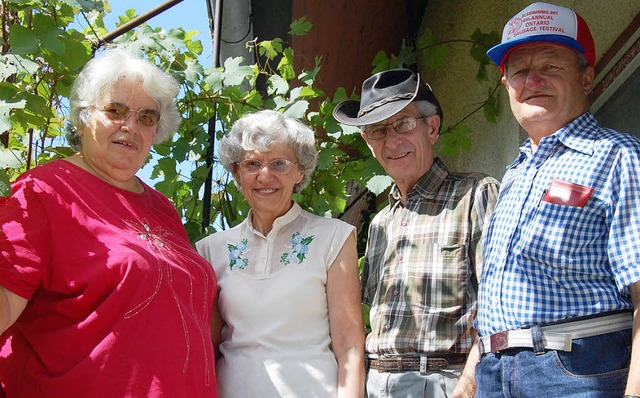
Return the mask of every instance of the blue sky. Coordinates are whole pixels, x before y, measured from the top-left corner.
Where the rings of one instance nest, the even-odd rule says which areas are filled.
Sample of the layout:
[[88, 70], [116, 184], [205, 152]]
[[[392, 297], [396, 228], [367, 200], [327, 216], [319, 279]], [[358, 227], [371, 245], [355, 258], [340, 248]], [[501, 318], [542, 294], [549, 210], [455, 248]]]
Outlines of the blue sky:
[[[200, 57], [200, 63], [205, 68], [212, 66], [212, 39], [209, 30], [209, 25], [208, 14], [205, 0], [185, 0], [178, 4], [158, 15], [146, 22], [150, 26], [163, 28], [168, 31], [169, 29], [180, 27], [187, 31], [197, 30], [199, 33], [195, 38], [200, 40], [203, 45], [203, 52]], [[104, 18], [105, 27], [110, 31], [116, 28], [116, 24], [119, 16], [124, 14], [126, 10], [131, 8], [135, 9], [137, 15], [141, 15], [157, 7], [165, 2], [164, 0], [136, 0], [135, 2], [130, 0], [109, 0], [112, 12]], [[150, 177], [153, 160], [136, 174], [148, 184], [153, 185], [153, 182]]]
[[[212, 40], [209, 31], [209, 23], [207, 9], [205, 0], [185, 0], [180, 3], [165, 11], [161, 14], [146, 22], [153, 27], [161, 27], [167, 30], [174, 28], [181, 27], [187, 31], [196, 30], [200, 32], [196, 37], [202, 42], [204, 48], [203, 53], [200, 58], [200, 62], [204, 68], [212, 65]], [[109, 0], [112, 11], [105, 19], [105, 26], [110, 31], [114, 29], [119, 16], [124, 14], [125, 10], [132, 8], [136, 10], [137, 15], [143, 14], [164, 3], [164, 0]]]

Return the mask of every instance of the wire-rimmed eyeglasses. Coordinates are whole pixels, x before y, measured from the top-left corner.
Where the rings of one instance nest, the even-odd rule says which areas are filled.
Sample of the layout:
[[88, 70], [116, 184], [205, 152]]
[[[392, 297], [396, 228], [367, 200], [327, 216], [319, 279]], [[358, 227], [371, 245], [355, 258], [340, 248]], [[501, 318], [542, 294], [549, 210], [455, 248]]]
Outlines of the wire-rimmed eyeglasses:
[[277, 174], [285, 174], [290, 171], [293, 165], [298, 164], [298, 162], [292, 162], [286, 159], [276, 159], [272, 161], [267, 164], [265, 164], [258, 160], [254, 159], [247, 159], [236, 163], [244, 172], [251, 174], [257, 173], [265, 167], [270, 171]]
[[132, 113], [136, 113], [136, 120], [142, 125], [149, 127], [153, 127], [157, 125], [161, 117], [160, 113], [156, 110], [151, 108], [131, 109], [126, 105], [117, 102], [113, 102], [101, 107], [95, 107], [109, 119], [115, 122], [125, 122], [130, 117]]
[[389, 127], [392, 127], [397, 134], [405, 134], [414, 130], [417, 124], [417, 120], [426, 118], [430, 116], [412, 117], [406, 117], [387, 124], [377, 124], [365, 127], [363, 132], [368, 140], [379, 140], [385, 138]]

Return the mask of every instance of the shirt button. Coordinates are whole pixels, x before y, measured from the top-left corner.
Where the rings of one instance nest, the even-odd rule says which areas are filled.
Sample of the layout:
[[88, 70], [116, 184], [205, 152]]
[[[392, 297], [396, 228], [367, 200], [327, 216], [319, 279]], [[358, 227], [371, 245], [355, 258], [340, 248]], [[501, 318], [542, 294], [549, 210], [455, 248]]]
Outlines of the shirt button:
[[401, 224], [403, 226], [407, 226], [408, 224], [409, 223], [405, 220], [403, 220]]
[[398, 296], [399, 292], [400, 291], [396, 290], [393, 292], [394, 296]]
[[403, 259], [403, 256], [401, 255], [399, 257], [398, 255], [398, 260], [400, 263]]
[[391, 326], [390, 324], [386, 324], [385, 327], [386, 330], [389, 330]]

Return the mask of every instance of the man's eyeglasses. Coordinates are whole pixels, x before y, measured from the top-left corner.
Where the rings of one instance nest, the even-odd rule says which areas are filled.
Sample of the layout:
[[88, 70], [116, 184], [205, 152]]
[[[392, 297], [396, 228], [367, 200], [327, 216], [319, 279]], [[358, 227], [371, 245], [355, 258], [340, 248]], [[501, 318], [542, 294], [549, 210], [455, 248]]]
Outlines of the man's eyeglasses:
[[415, 128], [417, 124], [417, 120], [422, 119], [429, 117], [430, 116], [423, 116], [419, 117], [409, 117], [397, 120], [391, 123], [385, 124], [378, 124], [365, 127], [363, 132], [368, 140], [379, 140], [384, 138], [387, 136], [387, 132], [389, 125], [393, 128], [396, 133], [401, 134], [405, 134], [411, 131]]
[[132, 113], [136, 113], [136, 119], [142, 126], [152, 127], [156, 126], [161, 117], [159, 112], [150, 108], [132, 109], [125, 105], [120, 103], [113, 102], [106, 105], [101, 108], [97, 108], [109, 119], [115, 122], [125, 122], [130, 117]]
[[266, 167], [272, 172], [278, 174], [285, 174], [290, 171], [291, 167], [299, 162], [292, 162], [286, 159], [278, 159], [274, 160], [267, 164], [262, 163], [258, 160], [252, 159], [246, 159], [236, 164], [245, 172], [251, 174], [257, 173], [265, 167]]

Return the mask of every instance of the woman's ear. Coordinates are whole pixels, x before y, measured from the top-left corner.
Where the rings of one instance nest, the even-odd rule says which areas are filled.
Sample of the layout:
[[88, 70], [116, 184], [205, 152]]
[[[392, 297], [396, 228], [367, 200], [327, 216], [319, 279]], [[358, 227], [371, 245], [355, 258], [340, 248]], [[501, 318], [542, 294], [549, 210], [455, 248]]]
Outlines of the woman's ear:
[[299, 175], [298, 180], [297, 178], [296, 184], [301, 183], [304, 178], [304, 173], [301, 169], [300, 171], [300, 167], [298, 167]]

